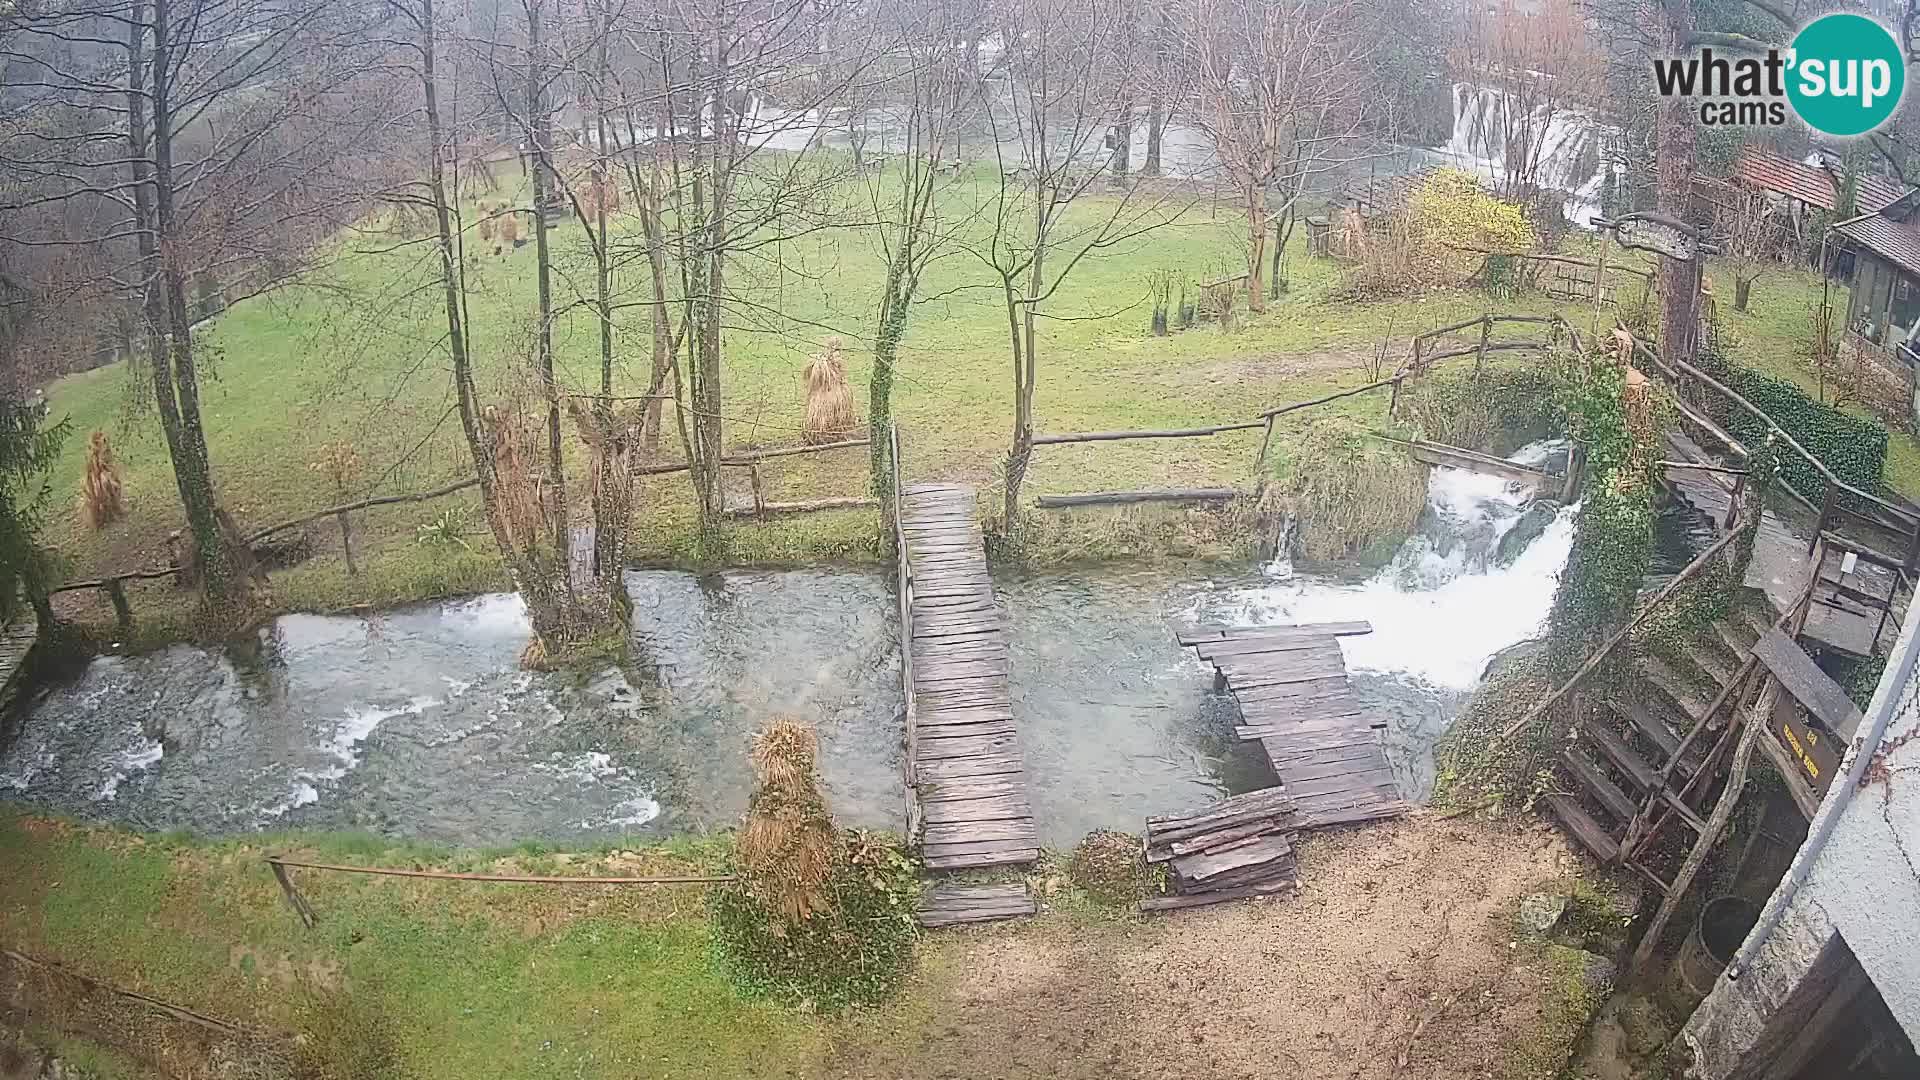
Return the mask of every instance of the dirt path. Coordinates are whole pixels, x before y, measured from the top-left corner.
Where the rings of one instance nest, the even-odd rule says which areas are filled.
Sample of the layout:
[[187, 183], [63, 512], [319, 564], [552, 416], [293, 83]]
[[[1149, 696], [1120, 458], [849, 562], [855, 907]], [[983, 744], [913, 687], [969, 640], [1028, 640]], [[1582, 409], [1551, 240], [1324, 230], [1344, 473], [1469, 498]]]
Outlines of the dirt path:
[[1510, 1061], [1512, 1045], [1535, 1034], [1555, 977], [1527, 946], [1511, 947], [1510, 915], [1520, 897], [1572, 872], [1574, 862], [1562, 840], [1541, 826], [1512, 827], [1426, 820], [1312, 839], [1301, 850], [1302, 894], [1280, 901], [1222, 906], [1139, 923], [1092, 925], [1058, 914], [1021, 926], [938, 935], [929, 951], [927, 971], [908, 1000], [868, 1019], [839, 1041], [827, 1073], [862, 1080], [899, 1077], [1226, 1078], [1468, 1078], [1528, 1075]]

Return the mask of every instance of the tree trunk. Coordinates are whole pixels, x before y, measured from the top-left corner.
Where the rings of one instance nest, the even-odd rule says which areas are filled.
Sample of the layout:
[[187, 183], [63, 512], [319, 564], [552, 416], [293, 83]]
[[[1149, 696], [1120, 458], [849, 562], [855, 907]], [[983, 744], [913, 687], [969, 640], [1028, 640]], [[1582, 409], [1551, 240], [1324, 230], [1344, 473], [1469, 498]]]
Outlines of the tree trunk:
[[533, 194], [538, 308], [537, 371], [547, 407], [548, 497], [541, 502], [551, 517], [556, 560], [564, 567], [569, 547], [568, 509], [563, 468], [561, 408], [554, 367], [552, 329], [551, 255], [548, 232], [547, 207], [552, 177], [549, 166], [552, 147], [550, 118], [546, 111], [539, 0], [530, 0], [526, 6], [528, 37], [528, 118], [531, 185]]
[[[1656, 128], [1657, 208], [1676, 219], [1687, 220], [1690, 207], [1695, 145], [1694, 118], [1686, 99], [1678, 97], [1657, 104]], [[1660, 349], [1670, 358], [1690, 361], [1693, 357], [1696, 280], [1694, 265], [1663, 259], [1659, 268], [1661, 303]], [[1694, 27], [1690, 0], [1662, 0], [1667, 19], [1670, 51], [1676, 56]]]
[[172, 152], [172, 53], [169, 0], [154, 0], [151, 72], [153, 219], [159, 294], [156, 310], [162, 315], [168, 339], [161, 351], [171, 368], [172, 388], [160, 397], [172, 397], [177, 412], [174, 469], [201, 570], [201, 582], [210, 599], [233, 599], [245, 588], [247, 577], [244, 555], [229, 548], [220, 529], [209, 456], [199, 407], [197, 374], [183, 268], [179, 266]]
[[1265, 201], [1265, 192], [1251, 185], [1242, 192], [1246, 202], [1248, 245], [1246, 266], [1248, 273], [1247, 290], [1250, 312], [1261, 313], [1266, 310], [1265, 275], [1268, 211]]
[[1130, 155], [1130, 147], [1132, 124], [1130, 108], [1112, 128], [1114, 145], [1111, 161], [1112, 179], [1117, 186], [1124, 186], [1127, 180], [1131, 164]]
[[1012, 445], [1007, 463], [1004, 509], [1007, 535], [1016, 534], [1020, 512], [1020, 495], [1032, 451], [1032, 406], [1036, 382], [1037, 306], [1043, 287], [1043, 269], [1046, 238], [1047, 203], [1044, 190], [1036, 205], [1036, 232], [1025, 303], [1016, 305], [1011, 294], [1007, 298], [1010, 327], [1014, 333], [1015, 403], [1016, 409]]
[[1737, 312], [1747, 313], [1752, 287], [1755, 280], [1751, 277], [1735, 276], [1735, 290], [1734, 307]]
[[1161, 175], [1161, 154], [1165, 114], [1164, 107], [1157, 91], [1150, 99], [1148, 109], [1148, 125], [1143, 163], [1139, 174], [1144, 177], [1157, 177]]
[[873, 350], [873, 369], [870, 376], [869, 409], [870, 486], [886, 513], [891, 513], [889, 501], [893, 494], [891, 448], [888, 431], [891, 420], [891, 397], [898, 345], [903, 336], [910, 296], [902, 295], [906, 277], [902, 254], [897, 254], [889, 270]]

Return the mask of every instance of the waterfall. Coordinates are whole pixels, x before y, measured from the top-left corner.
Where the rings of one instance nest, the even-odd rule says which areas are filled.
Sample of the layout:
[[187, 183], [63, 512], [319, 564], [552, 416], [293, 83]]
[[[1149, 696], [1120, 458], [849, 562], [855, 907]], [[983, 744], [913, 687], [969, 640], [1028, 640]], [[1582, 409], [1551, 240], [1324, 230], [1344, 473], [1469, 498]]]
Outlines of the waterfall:
[[[1573, 508], [1533, 498], [1512, 483], [1484, 474], [1435, 466], [1431, 474], [1426, 505], [1416, 529], [1388, 565], [1358, 584], [1296, 579], [1283, 561], [1269, 568], [1271, 583], [1238, 592], [1225, 621], [1249, 624], [1366, 620], [1374, 626], [1373, 633], [1340, 639], [1351, 670], [1401, 675], [1445, 690], [1471, 690], [1496, 652], [1537, 633], [1550, 609], [1559, 573], [1573, 544]], [[1565, 443], [1536, 443], [1509, 459], [1536, 467], [1565, 451]]]
[[[1565, 209], [1568, 219], [1585, 228], [1600, 214], [1600, 202], [1617, 169], [1603, 160], [1604, 142], [1617, 132], [1589, 111], [1561, 106], [1548, 116], [1544, 107], [1536, 107], [1530, 131], [1538, 133], [1539, 164], [1536, 175], [1540, 187], [1566, 195]], [[1509, 148], [1506, 138], [1513, 105], [1506, 93], [1494, 88], [1459, 82], [1452, 87], [1452, 124], [1448, 140], [1434, 151], [1446, 163], [1476, 175], [1491, 186], [1507, 179]]]

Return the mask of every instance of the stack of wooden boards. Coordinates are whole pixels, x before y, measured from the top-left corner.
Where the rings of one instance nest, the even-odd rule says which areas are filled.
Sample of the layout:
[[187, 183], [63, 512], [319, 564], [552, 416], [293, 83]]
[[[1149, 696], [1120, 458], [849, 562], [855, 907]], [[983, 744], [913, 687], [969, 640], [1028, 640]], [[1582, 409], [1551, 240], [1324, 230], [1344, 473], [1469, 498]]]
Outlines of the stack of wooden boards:
[[1143, 911], [1165, 911], [1290, 891], [1297, 886], [1297, 870], [1292, 841], [1300, 826], [1300, 816], [1291, 797], [1282, 788], [1271, 788], [1231, 797], [1201, 810], [1148, 818], [1145, 857], [1148, 864], [1167, 864], [1173, 895], [1144, 900], [1138, 907]]

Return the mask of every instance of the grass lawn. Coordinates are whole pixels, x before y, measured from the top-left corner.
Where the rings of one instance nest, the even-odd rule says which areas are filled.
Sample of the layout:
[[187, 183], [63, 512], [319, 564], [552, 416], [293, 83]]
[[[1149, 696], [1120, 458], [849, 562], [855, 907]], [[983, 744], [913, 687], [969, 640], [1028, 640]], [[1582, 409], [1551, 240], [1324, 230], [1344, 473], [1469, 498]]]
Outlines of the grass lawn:
[[[248, 530], [345, 500], [312, 465], [326, 443], [350, 442], [366, 465], [349, 497], [426, 489], [469, 471], [451, 403], [429, 248], [371, 230], [344, 238], [337, 254], [302, 287], [242, 303], [200, 328], [208, 364], [202, 403], [221, 500]], [[1199, 199], [1163, 207], [1167, 225], [1084, 261], [1049, 306], [1041, 337], [1035, 421], [1040, 432], [1208, 425], [1361, 382], [1376, 345], [1390, 338], [1396, 362], [1412, 334], [1492, 310], [1541, 313], [1559, 306], [1582, 327], [1593, 312], [1535, 297], [1504, 301], [1453, 291], [1364, 303], [1332, 300], [1341, 267], [1305, 254], [1301, 237], [1287, 258], [1292, 288], [1267, 314], [1155, 338], [1149, 334], [1148, 275], [1165, 267], [1203, 281], [1235, 270], [1244, 228], [1231, 204]], [[859, 410], [865, 416], [866, 341], [883, 268], [873, 236], [835, 228], [759, 248], [732, 268], [732, 291], [744, 301], [728, 328], [725, 385], [729, 446], [793, 444], [805, 411], [801, 367], [829, 333], [843, 335]], [[985, 265], [957, 249], [933, 267], [909, 327], [894, 396], [908, 478], [974, 481], [991, 509], [1012, 420], [1007, 328]], [[362, 574], [347, 575], [332, 525], [310, 528], [315, 556], [276, 576], [276, 604], [287, 609], [333, 609], [499, 587], [504, 580], [471, 492], [434, 503], [386, 508], [354, 516]], [[79, 486], [88, 431], [106, 429], [123, 466], [130, 516], [95, 534], [72, 512], [57, 513], [52, 535], [78, 577], [164, 564], [166, 535], [182, 520], [163, 445], [136, 373], [118, 365], [64, 378], [48, 390], [54, 411], [75, 427], [51, 480], [64, 512]], [[1243, 482], [1250, 471], [1260, 433], [1242, 432], [1216, 438], [1041, 448], [1028, 477], [1030, 493]], [[497, 255], [476, 251], [469, 262], [471, 332], [484, 395], [499, 401], [526, 394], [534, 311], [532, 244]], [[733, 562], [796, 562], [877, 557], [872, 514], [841, 512], [730, 527], [723, 549], [700, 554]], [[1732, 316], [1749, 363], [1806, 382], [1806, 311], [1819, 290], [1813, 275], [1777, 272], [1757, 288], [1753, 316]], [[634, 554], [645, 561], [693, 560], [689, 487], [683, 474], [643, 481]], [[769, 498], [864, 494], [866, 452], [859, 449], [788, 459], [766, 472]], [[568, 391], [597, 388], [597, 325], [576, 306], [555, 325], [560, 380]], [[556, 293], [562, 306], [579, 301], [592, 286], [582, 229], [568, 221], [556, 234]], [[641, 390], [651, 349], [644, 308], [633, 307], [618, 330], [621, 392]], [[157, 638], [180, 601], [167, 583], [132, 587], [136, 613]], [[1896, 488], [1920, 495], [1920, 445], [1896, 434], [1888, 472]], [[419, 528], [450, 513], [465, 542], [428, 547], [416, 542]], [[111, 620], [104, 596], [83, 593], [72, 613], [88, 620]], [[980, 193], [964, 180], [945, 194], [952, 213], [966, 214]], [[1347, 411], [1376, 417], [1385, 405], [1375, 395], [1351, 401]], [[617, 284], [636, 300], [643, 284], [636, 268]], [[670, 421], [661, 454], [679, 458]]]
[[[304, 930], [259, 857], [271, 849], [334, 862], [494, 872], [641, 875], [709, 872], [722, 855], [718, 840], [582, 852], [455, 853], [354, 836], [285, 836], [207, 843], [79, 826], [0, 807], [0, 948], [253, 1030], [283, 1045], [299, 1035], [310, 1076], [355, 1080], [539, 1078], [862, 1078], [968, 1076], [1255, 1080], [1290, 1059], [1300, 1076], [1528, 1080], [1557, 1073], [1582, 1029], [1584, 984], [1563, 974], [1568, 948], [1514, 941], [1514, 912], [1527, 892], [1571, 889], [1567, 846], [1539, 823], [1413, 820], [1303, 840], [1301, 895], [1152, 919], [1091, 905], [1050, 860], [1027, 879], [1051, 910], [1034, 920], [923, 936], [915, 973], [896, 1001], [831, 1017], [743, 996], [716, 971], [702, 887], [510, 886], [295, 871], [320, 923]], [[0, 953], [0, 972], [27, 1014], [29, 1034], [99, 1080], [151, 1075], [233, 1080], [275, 1075], [234, 1067], [234, 1048], [175, 1018], [97, 991], [84, 993]], [[1447, 1023], [1420, 1023], [1445, 1001], [1462, 1004]]]

